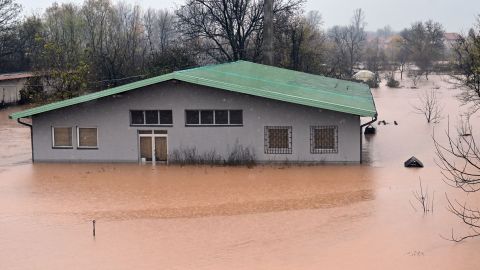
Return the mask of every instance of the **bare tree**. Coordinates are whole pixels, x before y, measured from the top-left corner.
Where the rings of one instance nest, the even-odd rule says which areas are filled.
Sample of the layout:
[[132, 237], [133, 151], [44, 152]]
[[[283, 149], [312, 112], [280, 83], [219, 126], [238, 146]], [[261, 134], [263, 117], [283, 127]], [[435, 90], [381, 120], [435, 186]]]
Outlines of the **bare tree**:
[[418, 97], [419, 104], [414, 106], [413, 107], [416, 113], [423, 115], [428, 123], [438, 123], [442, 118], [442, 111], [443, 109], [439, 102], [439, 100], [436, 92], [433, 88], [430, 91], [426, 90]]
[[329, 75], [341, 78], [343, 77], [350, 78], [353, 74], [355, 65], [360, 61], [363, 53], [366, 40], [365, 25], [365, 15], [361, 8], [354, 11], [354, 13], [350, 25], [346, 26], [333, 26], [328, 32], [330, 48], [330, 57], [329, 62], [330, 70]]
[[452, 64], [455, 72], [451, 75], [453, 79], [453, 83], [460, 87], [462, 89], [462, 93], [459, 97], [464, 104], [469, 103], [473, 105], [472, 112], [474, 112], [480, 108], [480, 14], [477, 18], [477, 25], [469, 31], [468, 35], [461, 36], [453, 46], [452, 50], [454, 57]]
[[366, 39], [365, 27], [366, 25], [365, 18], [365, 14], [362, 9], [356, 9], [352, 18], [351, 24], [348, 26], [347, 30], [346, 41], [346, 45], [348, 49], [349, 55], [350, 72], [350, 76], [352, 76], [354, 67], [355, 64], [360, 61], [365, 43]]
[[392, 40], [387, 48], [389, 58], [392, 63], [393, 67], [392, 70], [398, 70], [400, 73], [400, 79], [403, 80], [403, 74], [406, 70], [409, 59], [410, 53], [407, 48], [405, 42], [405, 41], [401, 36], [397, 35], [396, 36], [392, 38]]
[[[255, 52], [261, 49], [262, 41], [261, 37], [263, 29], [263, 1], [243, 0], [221, 1], [195, 0], [187, 0], [176, 12], [179, 21], [178, 25], [184, 35], [192, 39], [199, 39], [203, 45], [205, 53], [218, 61], [229, 61], [243, 59], [251, 59], [259, 54]], [[273, 2], [273, 10], [274, 16], [292, 14], [299, 10], [303, 4], [305, 0], [278, 0]]]
[[412, 84], [411, 88], [414, 89], [418, 88], [418, 84], [421, 80], [422, 72], [421, 70], [415, 70], [409, 69], [407, 76], [409, 77], [412, 83]]
[[175, 41], [179, 39], [179, 35], [176, 31], [175, 26], [175, 19], [174, 15], [167, 10], [160, 10], [148, 9], [144, 16], [144, 25], [150, 53], [160, 53], [164, 52], [167, 48], [171, 47]]
[[334, 77], [341, 78], [348, 78], [350, 75], [349, 50], [346, 42], [347, 38], [347, 31], [346, 27], [342, 26], [335, 26], [328, 30], [328, 39], [327, 43], [328, 57], [328, 69], [327, 74]]
[[[430, 193], [427, 186], [424, 190], [421, 179], [419, 179], [419, 189], [412, 192], [415, 199], [420, 206], [424, 215], [429, 213], [433, 213], [434, 207], [434, 202], [435, 192], [433, 191], [430, 196]], [[411, 206], [416, 210], [416, 209], [412, 203], [410, 202]]]
[[18, 48], [16, 46], [15, 30], [17, 26], [18, 22], [18, 16], [21, 11], [21, 6], [12, 0], [0, 0], [0, 58], [11, 54], [15, 53]]
[[[476, 143], [469, 121], [467, 119], [457, 130], [457, 135], [451, 135], [449, 127], [445, 133], [448, 140], [448, 144], [442, 145], [433, 137], [437, 158], [437, 165], [441, 168], [443, 177], [445, 182], [452, 187], [460, 189], [468, 193], [472, 193], [480, 191], [480, 149]], [[470, 230], [468, 234], [460, 236], [455, 236], [452, 229], [452, 235], [447, 239], [458, 242], [470, 238], [480, 236], [480, 211], [456, 200], [450, 200], [447, 195], [448, 207], [447, 209], [459, 218], [463, 223], [467, 225]]]
[[326, 55], [325, 50], [325, 35], [321, 28], [322, 22], [322, 17], [318, 11], [309, 11], [306, 15], [296, 16], [291, 18], [290, 22], [286, 23], [287, 27], [282, 28], [277, 30], [276, 37], [276, 44], [275, 55], [277, 65], [291, 69], [316, 74], [323, 73], [324, 69], [324, 60]]
[[385, 70], [386, 68], [386, 57], [384, 49], [380, 46], [380, 41], [378, 37], [368, 43], [365, 52], [365, 64], [366, 62], [367, 69], [373, 72], [378, 76], [378, 74], [381, 69]]
[[4, 31], [8, 31], [14, 28], [18, 22], [18, 16], [21, 11], [21, 6], [18, 4], [13, 0], [0, 0], [0, 33], [3, 33]]

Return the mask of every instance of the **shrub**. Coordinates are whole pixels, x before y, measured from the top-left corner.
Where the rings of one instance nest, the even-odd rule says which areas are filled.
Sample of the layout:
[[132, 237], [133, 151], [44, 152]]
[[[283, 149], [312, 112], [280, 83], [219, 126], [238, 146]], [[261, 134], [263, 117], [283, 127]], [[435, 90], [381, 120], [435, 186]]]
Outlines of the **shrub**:
[[27, 79], [25, 85], [20, 91], [20, 99], [19, 104], [40, 103], [44, 103], [47, 97], [47, 96], [44, 90], [41, 78], [37, 76], [33, 77], [31, 77]]
[[238, 166], [239, 165], [245, 165], [249, 167], [253, 166], [255, 163], [255, 155], [253, 149], [246, 147], [244, 147], [236, 143], [234, 147], [231, 152], [230, 152], [226, 161], [225, 162], [226, 165]]
[[234, 147], [228, 154], [226, 160], [214, 150], [202, 153], [198, 153], [196, 147], [182, 148], [173, 150], [169, 156], [169, 164], [190, 165], [221, 165], [238, 166], [245, 165], [249, 167], [253, 166], [255, 163], [255, 155], [252, 149], [247, 147], [244, 147], [236, 143]]
[[367, 81], [366, 82], [367, 85], [371, 88], [378, 88], [379, 86], [379, 82], [378, 80], [374, 78], [375, 79], [370, 79]]
[[387, 82], [387, 86], [391, 88], [398, 88], [400, 86], [400, 82], [396, 80], [392, 77], [390, 77]]

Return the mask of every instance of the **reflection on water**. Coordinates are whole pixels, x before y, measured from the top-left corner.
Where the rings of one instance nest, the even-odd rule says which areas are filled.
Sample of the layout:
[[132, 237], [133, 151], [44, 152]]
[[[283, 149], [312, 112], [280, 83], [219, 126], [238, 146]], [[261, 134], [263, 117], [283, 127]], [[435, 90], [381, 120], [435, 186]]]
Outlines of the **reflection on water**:
[[[417, 100], [418, 89], [373, 89], [381, 120], [399, 123], [377, 126], [377, 135], [364, 137], [362, 149], [366, 163], [361, 165], [288, 166], [258, 166], [253, 168], [150, 166], [131, 164], [30, 164], [29, 129], [5, 118], [19, 107], [0, 111], [0, 269], [480, 269], [478, 257], [479, 239], [456, 244], [442, 240], [439, 235], [448, 235], [452, 228], [459, 233], [466, 231], [461, 223], [445, 210], [444, 192], [478, 206], [480, 199], [474, 193], [468, 197], [445, 185], [435, 164], [431, 137], [433, 128], [410, 109]], [[434, 213], [426, 216], [414, 211], [410, 204], [419, 176], [427, 187], [436, 193]], [[437, 78], [446, 112], [454, 120], [460, 109], [450, 90]], [[403, 162], [414, 154], [427, 166], [422, 169], [403, 169]], [[92, 219], [97, 221], [96, 238], [92, 237]], [[434, 128], [444, 131], [447, 121], [443, 121]]]

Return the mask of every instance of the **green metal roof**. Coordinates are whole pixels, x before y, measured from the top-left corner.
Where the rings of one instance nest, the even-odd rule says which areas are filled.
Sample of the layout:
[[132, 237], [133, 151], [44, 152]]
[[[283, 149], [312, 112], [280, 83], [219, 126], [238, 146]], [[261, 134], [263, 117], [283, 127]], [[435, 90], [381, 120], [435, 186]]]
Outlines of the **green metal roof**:
[[147, 79], [105, 90], [41, 106], [11, 114], [10, 119], [17, 119], [77, 104], [94, 100], [170, 80], [176, 80], [241, 93], [324, 109], [362, 116], [375, 116], [377, 112], [372, 95], [368, 86], [363, 84], [320, 76], [244, 61], [237, 61], [230, 63], [207, 66], [179, 71]]

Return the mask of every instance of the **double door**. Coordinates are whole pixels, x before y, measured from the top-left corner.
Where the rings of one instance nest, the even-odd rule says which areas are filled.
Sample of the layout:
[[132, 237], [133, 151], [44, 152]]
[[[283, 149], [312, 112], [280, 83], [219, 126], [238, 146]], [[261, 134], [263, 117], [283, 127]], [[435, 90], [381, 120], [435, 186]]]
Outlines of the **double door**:
[[166, 162], [168, 157], [167, 144], [167, 134], [139, 134], [140, 154], [139, 152], [140, 161], [153, 162]]

